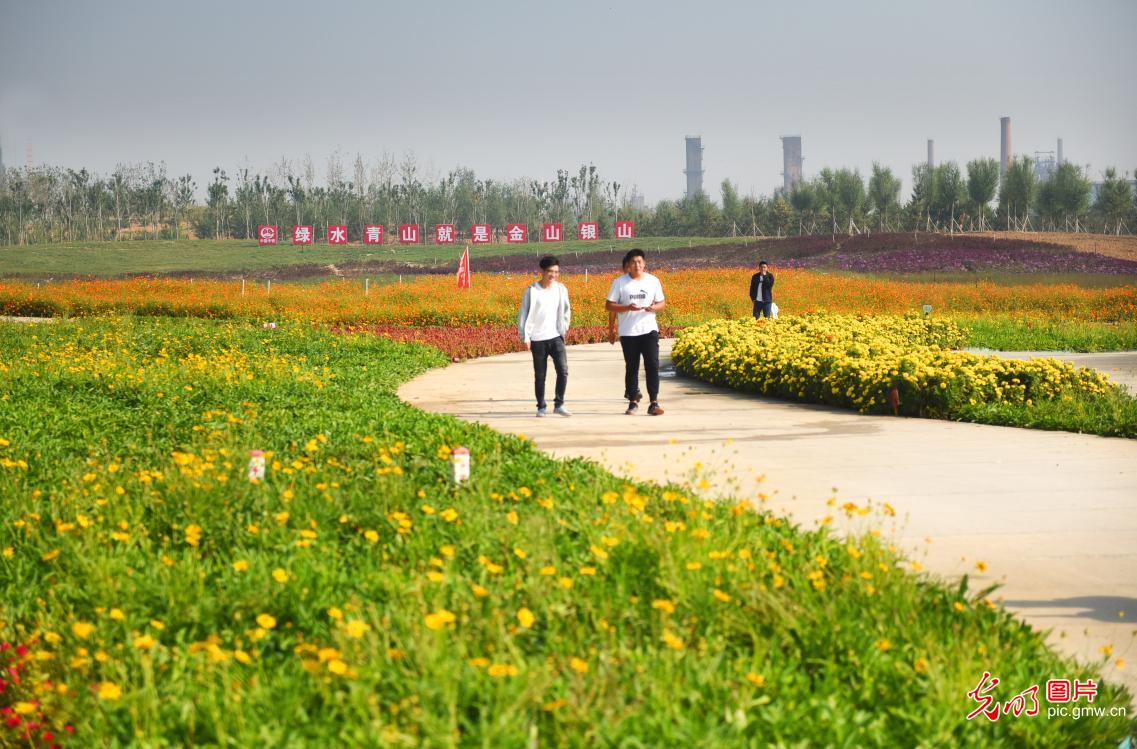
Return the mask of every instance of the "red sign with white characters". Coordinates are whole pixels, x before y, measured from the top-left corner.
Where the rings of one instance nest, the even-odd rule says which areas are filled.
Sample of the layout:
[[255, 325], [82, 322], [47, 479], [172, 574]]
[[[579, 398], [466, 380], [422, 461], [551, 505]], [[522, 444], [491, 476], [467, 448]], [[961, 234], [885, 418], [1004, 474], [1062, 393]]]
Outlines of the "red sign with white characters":
[[416, 224], [402, 224], [399, 230], [399, 239], [402, 244], [409, 244], [418, 243], [419, 239], [419, 226]]
[[523, 243], [527, 241], [527, 229], [526, 225], [518, 224], [506, 224], [507, 243]]
[[313, 241], [313, 233], [311, 225], [294, 225], [292, 241], [293, 245], [310, 245]]
[[476, 224], [471, 226], [471, 243], [476, 244], [488, 244], [491, 240], [491, 226], [488, 224]]
[[454, 225], [445, 224], [436, 225], [436, 244], [447, 244], [454, 243], [456, 234]]
[[579, 239], [584, 240], [595, 240], [599, 239], [598, 222], [581, 222], [578, 226]]
[[552, 224], [544, 224], [542, 231], [542, 241], [547, 242], [558, 242], [563, 240], [562, 224], [558, 223], [554, 223]]
[[617, 239], [631, 239], [635, 237], [634, 222], [632, 221], [616, 221], [614, 224], [614, 231]]
[[338, 245], [343, 244], [347, 244], [347, 226], [343, 225], [328, 225], [328, 244]]
[[379, 245], [383, 244], [384, 238], [384, 229], [383, 225], [365, 225], [363, 238], [364, 244], [371, 245]]
[[277, 244], [277, 226], [259, 225], [257, 232], [258, 245], [273, 245]]

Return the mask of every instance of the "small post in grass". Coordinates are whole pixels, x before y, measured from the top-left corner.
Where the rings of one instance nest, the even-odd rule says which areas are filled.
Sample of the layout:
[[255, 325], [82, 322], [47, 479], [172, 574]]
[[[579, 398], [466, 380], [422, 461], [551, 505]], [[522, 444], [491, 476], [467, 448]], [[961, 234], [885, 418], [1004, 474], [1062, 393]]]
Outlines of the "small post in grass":
[[271, 279], [267, 279], [266, 282], [266, 295], [270, 295], [271, 293]]
[[242, 277], [241, 282], [241, 296], [244, 296], [246, 291], [246, 279]]
[[365, 296], [369, 296], [369, 278], [365, 278], [365, 287], [364, 285], [365, 292]]

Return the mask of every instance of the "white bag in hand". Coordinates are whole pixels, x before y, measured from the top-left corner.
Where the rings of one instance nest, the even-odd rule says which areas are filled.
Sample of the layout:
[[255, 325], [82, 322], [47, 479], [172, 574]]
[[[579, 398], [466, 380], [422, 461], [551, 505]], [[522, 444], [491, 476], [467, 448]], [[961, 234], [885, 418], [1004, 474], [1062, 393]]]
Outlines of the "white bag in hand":
[[777, 319], [779, 311], [778, 305], [775, 303], [771, 303], [770, 308], [770, 315], [772, 319]]

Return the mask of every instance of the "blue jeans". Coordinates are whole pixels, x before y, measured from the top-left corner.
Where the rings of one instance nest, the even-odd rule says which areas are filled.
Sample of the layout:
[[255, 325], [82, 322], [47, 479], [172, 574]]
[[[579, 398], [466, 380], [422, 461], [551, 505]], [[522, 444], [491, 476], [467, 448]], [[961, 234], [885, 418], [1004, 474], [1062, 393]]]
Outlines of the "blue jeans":
[[545, 384], [547, 369], [547, 358], [552, 357], [556, 374], [555, 395], [554, 407], [559, 407], [563, 405], [568, 376], [567, 353], [563, 337], [559, 336], [557, 338], [540, 341], [531, 341], [530, 348], [533, 358], [535, 381], [535, 392], [538, 408], [543, 409], [547, 407], [545, 399]]
[[764, 316], [767, 318], [772, 318], [772, 302], [761, 302], [755, 301], [753, 308], [753, 317], [758, 318]]

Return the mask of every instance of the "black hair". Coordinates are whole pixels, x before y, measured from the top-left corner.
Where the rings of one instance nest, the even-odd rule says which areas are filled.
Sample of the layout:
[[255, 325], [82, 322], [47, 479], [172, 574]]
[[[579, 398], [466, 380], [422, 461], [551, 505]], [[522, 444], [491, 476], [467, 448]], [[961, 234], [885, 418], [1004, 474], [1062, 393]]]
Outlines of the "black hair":
[[765, 260], [760, 260], [759, 265], [759, 266], [764, 265], [769, 265], [769, 263]]
[[622, 261], [622, 265], [626, 266], [633, 258], [638, 257], [645, 257], [644, 253], [640, 248], [635, 248], [628, 251], [625, 255]]
[[546, 255], [539, 260], [539, 265], [540, 269], [545, 270], [553, 266], [560, 266], [560, 261], [556, 256]]

